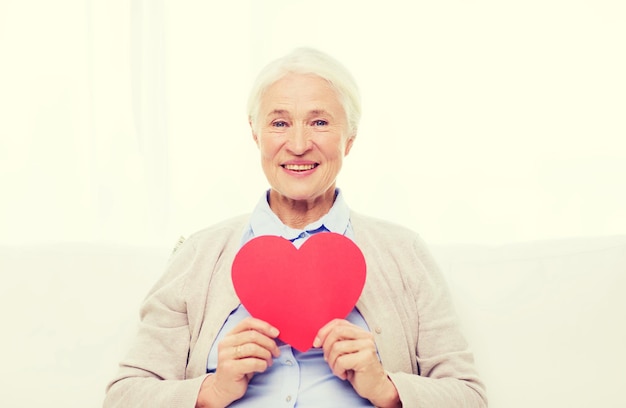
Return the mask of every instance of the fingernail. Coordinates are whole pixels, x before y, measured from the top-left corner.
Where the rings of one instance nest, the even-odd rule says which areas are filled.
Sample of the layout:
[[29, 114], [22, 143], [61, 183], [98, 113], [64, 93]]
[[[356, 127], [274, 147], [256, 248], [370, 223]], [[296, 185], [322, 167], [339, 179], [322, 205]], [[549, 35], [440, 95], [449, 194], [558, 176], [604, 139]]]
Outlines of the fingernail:
[[270, 335], [274, 337], [278, 336], [279, 334], [279, 330], [275, 328], [271, 328], [270, 331]]
[[319, 337], [315, 337], [313, 344], [313, 347], [318, 348], [321, 346], [321, 339]]

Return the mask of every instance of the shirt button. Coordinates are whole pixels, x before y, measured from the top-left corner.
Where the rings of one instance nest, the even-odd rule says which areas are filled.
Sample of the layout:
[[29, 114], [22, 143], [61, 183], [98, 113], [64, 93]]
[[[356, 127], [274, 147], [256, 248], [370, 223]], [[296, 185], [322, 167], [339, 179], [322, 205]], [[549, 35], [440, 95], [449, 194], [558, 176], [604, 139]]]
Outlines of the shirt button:
[[286, 398], [286, 402], [290, 402], [292, 398], [291, 395], [288, 395]]
[[382, 332], [382, 328], [378, 327], [375, 329], [375, 331], [377, 334], [381, 334]]

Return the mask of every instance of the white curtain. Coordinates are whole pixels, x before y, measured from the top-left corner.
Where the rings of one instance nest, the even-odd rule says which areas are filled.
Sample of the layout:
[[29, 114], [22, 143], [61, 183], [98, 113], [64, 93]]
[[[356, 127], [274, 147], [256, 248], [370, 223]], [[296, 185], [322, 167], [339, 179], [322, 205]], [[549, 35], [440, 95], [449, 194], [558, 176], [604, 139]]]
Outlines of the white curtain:
[[0, 0], [0, 241], [1, 245], [69, 241], [100, 241], [165, 245], [206, 225], [251, 209], [266, 186], [247, 126], [244, 109], [247, 90], [256, 71], [269, 60], [299, 45], [315, 46], [334, 54], [352, 70], [362, 88], [365, 110], [358, 140], [339, 179], [354, 210], [404, 223], [433, 241], [498, 242], [557, 237], [617, 234], [626, 232], [626, 104], [625, 3], [616, 1], [462, 2], [414, 2], [395, 0], [383, 4], [354, 1], [248, 1], [84, 0], [36, 1]]
[[104, 240], [118, 242], [149, 242], [164, 231], [168, 217], [167, 99], [165, 81], [166, 58], [162, 1], [68, 1], [58, 2], [2, 2], [2, 65], [0, 79], [3, 91], [1, 111], [3, 201], [1, 242], [6, 243]]

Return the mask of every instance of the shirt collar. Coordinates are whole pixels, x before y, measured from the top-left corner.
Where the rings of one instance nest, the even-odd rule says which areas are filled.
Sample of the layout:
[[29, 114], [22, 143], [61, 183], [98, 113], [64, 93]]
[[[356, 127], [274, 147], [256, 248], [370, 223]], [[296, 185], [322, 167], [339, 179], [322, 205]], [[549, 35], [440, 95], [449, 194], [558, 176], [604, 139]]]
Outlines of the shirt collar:
[[336, 233], [344, 235], [347, 230], [349, 225], [350, 211], [343, 197], [341, 190], [337, 187], [335, 200], [329, 212], [316, 221], [309, 224], [302, 229], [294, 229], [283, 224], [278, 217], [271, 209], [268, 202], [269, 190], [262, 196], [257, 205], [253, 211], [250, 221], [250, 226], [253, 236], [270, 235], [280, 236], [289, 240], [293, 240], [297, 238], [304, 232], [314, 232], [323, 229]]

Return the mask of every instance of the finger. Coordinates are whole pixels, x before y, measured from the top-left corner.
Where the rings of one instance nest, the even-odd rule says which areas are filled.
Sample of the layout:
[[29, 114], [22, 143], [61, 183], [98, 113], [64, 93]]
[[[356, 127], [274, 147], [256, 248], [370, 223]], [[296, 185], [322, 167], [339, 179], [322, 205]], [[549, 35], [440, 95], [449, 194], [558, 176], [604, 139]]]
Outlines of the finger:
[[272, 338], [276, 338], [279, 334], [279, 330], [265, 321], [255, 318], [249, 317], [243, 320], [232, 329], [230, 333], [240, 333], [249, 330], [253, 330], [263, 334], [268, 337]]
[[251, 378], [250, 374], [264, 372], [270, 366], [266, 360], [255, 358], [245, 358], [241, 359], [231, 359], [223, 361], [215, 373], [220, 375], [220, 377], [231, 378], [237, 380], [246, 378], [247, 379]]
[[271, 364], [272, 357], [278, 357], [281, 353], [275, 340], [253, 330], [249, 330], [241, 333], [230, 334], [221, 341], [218, 345], [218, 361], [226, 359], [240, 359], [248, 357], [254, 357], [263, 359], [267, 361]]
[[322, 346], [325, 342], [329, 334], [333, 332], [336, 328], [345, 324], [352, 324], [342, 319], [334, 319], [329, 322], [320, 329], [316, 335], [314, 340], [313, 347], [317, 348]]
[[348, 324], [336, 324], [325, 337], [322, 345], [324, 353], [324, 357], [327, 362], [330, 358], [329, 354], [336, 344], [342, 343], [346, 341], [362, 339], [371, 341], [372, 345], [374, 344], [373, 335], [369, 332], [355, 325], [345, 322]]
[[266, 361], [271, 367], [273, 360], [273, 355], [271, 351], [266, 348], [254, 343], [246, 343], [229, 348], [229, 352], [232, 360], [240, 360], [250, 358], [254, 358]]
[[263, 333], [251, 329], [237, 334], [236, 337], [236, 345], [242, 345], [253, 344], [270, 351], [273, 356], [277, 358], [280, 354], [280, 351], [276, 343], [275, 339], [269, 337]]
[[221, 380], [228, 381], [229, 378], [235, 381], [249, 380], [255, 372], [259, 373], [264, 371], [273, 364], [272, 355], [270, 351], [254, 343], [247, 343], [226, 347], [222, 344], [218, 345], [218, 364], [216, 374], [219, 374]]
[[234, 327], [222, 340], [218, 346], [226, 350], [231, 347], [234, 347], [248, 343], [254, 343], [269, 350], [273, 356], [277, 357], [281, 354], [274, 338], [278, 335], [278, 330], [264, 321], [257, 319], [247, 318]]
[[347, 340], [335, 342], [332, 348], [328, 352], [327, 362], [329, 366], [334, 373], [342, 378], [345, 371], [350, 370], [361, 371], [365, 368], [378, 360], [375, 347], [368, 339], [359, 339], [355, 340]]

